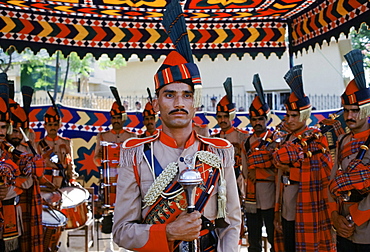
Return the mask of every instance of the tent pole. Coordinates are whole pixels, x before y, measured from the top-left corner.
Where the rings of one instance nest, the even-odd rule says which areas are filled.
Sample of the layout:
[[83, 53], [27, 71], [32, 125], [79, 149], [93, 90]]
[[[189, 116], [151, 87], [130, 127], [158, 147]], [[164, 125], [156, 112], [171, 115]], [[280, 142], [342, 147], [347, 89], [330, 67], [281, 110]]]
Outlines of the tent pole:
[[289, 20], [287, 22], [288, 39], [288, 46], [289, 68], [292, 68], [294, 65], [294, 58], [292, 46], [292, 25], [291, 27], [292, 22], [293, 21]]

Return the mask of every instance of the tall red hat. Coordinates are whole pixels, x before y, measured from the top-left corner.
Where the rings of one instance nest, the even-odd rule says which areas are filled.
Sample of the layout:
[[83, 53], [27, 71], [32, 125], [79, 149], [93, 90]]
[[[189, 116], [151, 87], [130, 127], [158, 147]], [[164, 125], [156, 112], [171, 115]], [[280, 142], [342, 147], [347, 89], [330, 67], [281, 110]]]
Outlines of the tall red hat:
[[48, 108], [44, 115], [44, 119], [45, 123], [52, 122], [59, 122], [61, 118], [58, 110], [56, 110], [58, 109], [53, 107], [55, 106], [52, 106]]
[[268, 119], [270, 115], [270, 109], [268, 105], [265, 101], [264, 94], [262, 86], [261, 81], [258, 74], [255, 74], [252, 82], [254, 86], [257, 93], [249, 108], [249, 113], [251, 117], [260, 116], [266, 116]]
[[350, 68], [353, 74], [354, 79], [350, 81], [341, 97], [343, 105], [358, 105], [360, 109], [360, 118], [367, 118], [370, 114], [370, 90], [367, 86], [365, 76], [363, 62], [363, 56], [362, 52], [358, 49], [353, 50], [344, 56], [347, 61]]
[[176, 82], [182, 82], [190, 85], [194, 90], [194, 107], [201, 107], [201, 81], [199, 69], [193, 62], [192, 54], [188, 37], [187, 29], [184, 16], [183, 11], [178, 1], [171, 1], [166, 7], [163, 17], [162, 23], [167, 33], [175, 47], [177, 51], [171, 51], [166, 58], [154, 77], [155, 89], [157, 91], [165, 85]]
[[117, 115], [121, 115], [125, 113], [126, 113], [125, 110], [124, 106], [122, 104], [121, 106], [115, 101], [112, 105], [110, 112], [111, 117], [112, 116]]
[[216, 111], [219, 112], [224, 112], [229, 113], [230, 120], [232, 120], [235, 118], [236, 112], [235, 104], [233, 102], [232, 97], [233, 99], [232, 90], [232, 80], [229, 76], [223, 84], [226, 94], [219, 102], [216, 107]]
[[14, 128], [19, 127], [20, 127], [23, 129], [25, 129], [29, 127], [28, 124], [28, 118], [26, 113], [24, 109], [16, 102], [13, 99], [9, 99], [9, 105], [11, 114], [11, 118], [12, 122]]
[[284, 77], [285, 80], [291, 89], [291, 93], [289, 97], [285, 103], [287, 109], [300, 112], [300, 121], [306, 120], [310, 117], [312, 109], [309, 98], [305, 94], [303, 89], [302, 70], [302, 65], [296, 65], [288, 71]]
[[47, 93], [52, 103], [52, 106], [48, 108], [44, 115], [44, 119], [45, 123], [52, 122], [59, 122], [61, 119], [61, 117], [57, 106], [53, 97], [48, 90]]

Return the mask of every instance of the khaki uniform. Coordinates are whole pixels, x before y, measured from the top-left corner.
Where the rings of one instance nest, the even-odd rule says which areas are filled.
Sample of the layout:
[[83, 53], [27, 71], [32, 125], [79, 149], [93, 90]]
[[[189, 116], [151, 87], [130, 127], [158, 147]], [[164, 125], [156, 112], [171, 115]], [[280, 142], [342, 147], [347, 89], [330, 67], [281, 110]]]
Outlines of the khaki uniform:
[[[116, 203], [116, 210], [114, 215], [113, 238], [116, 243], [120, 246], [132, 250], [145, 247], [150, 251], [159, 251], [164, 252], [169, 251], [165, 228], [167, 224], [141, 224], [147, 213], [148, 213], [149, 207], [142, 209], [143, 205], [142, 201], [154, 181], [152, 170], [143, 156], [144, 141], [149, 141], [154, 155], [163, 169], [172, 162], [177, 162], [180, 172], [186, 168], [184, 161], [184, 157], [188, 155], [194, 155], [199, 149], [200, 142], [207, 143], [218, 153], [224, 153], [225, 157], [221, 157], [226, 183], [226, 196], [227, 198], [226, 209], [227, 214], [225, 220], [229, 225], [224, 228], [216, 228], [216, 232], [220, 240], [219, 241], [217, 251], [238, 251], [238, 245], [241, 219], [240, 212], [240, 207], [234, 175], [232, 155], [233, 151], [229, 143], [221, 139], [203, 138], [197, 136], [194, 132], [186, 144], [184, 149], [177, 148], [175, 140], [168, 136], [161, 131], [158, 137], [144, 138], [142, 144], [137, 144], [129, 149], [130, 141], [124, 143], [123, 150], [121, 158], [117, 191], [125, 193], [117, 194]], [[218, 204], [217, 195], [218, 183], [217, 183], [203, 211], [203, 215], [211, 221], [215, 220], [217, 216]], [[140, 177], [138, 182], [131, 158], [135, 154], [137, 158], [137, 175]], [[215, 141], [220, 141], [224, 147], [214, 145]], [[177, 173], [174, 180], [178, 179]], [[225, 144], [230, 146], [225, 148]]]
[[[54, 140], [48, 136], [37, 142], [37, 152], [45, 158], [46, 168], [44, 173], [46, 178], [50, 181], [51, 175], [53, 180], [49, 182], [54, 183], [59, 188], [62, 184], [61, 178], [57, 175], [56, 177], [53, 173], [56, 174], [58, 170], [58, 166], [50, 160], [50, 153], [46, 153], [41, 147], [40, 142], [44, 140], [51, 149], [54, 154], [58, 156], [58, 162], [64, 167], [67, 181], [74, 180], [79, 176], [75, 171], [75, 166], [73, 162], [72, 141], [68, 138], [57, 136]], [[52, 174], [49, 174], [51, 169], [52, 171]]]
[[[241, 157], [241, 163], [240, 172], [242, 171], [242, 167], [246, 167], [247, 165], [246, 159], [246, 155], [243, 154], [242, 149], [244, 142], [248, 137], [249, 133], [243, 131], [237, 128], [233, 127], [231, 127], [228, 131], [224, 132], [225, 131], [222, 131], [218, 134], [213, 135], [213, 137], [219, 137], [228, 140], [234, 146], [235, 154], [236, 158], [237, 156]], [[245, 198], [246, 194], [246, 186], [242, 175], [240, 174], [237, 178], [237, 183], [239, 190], [240, 196], [241, 198]]]

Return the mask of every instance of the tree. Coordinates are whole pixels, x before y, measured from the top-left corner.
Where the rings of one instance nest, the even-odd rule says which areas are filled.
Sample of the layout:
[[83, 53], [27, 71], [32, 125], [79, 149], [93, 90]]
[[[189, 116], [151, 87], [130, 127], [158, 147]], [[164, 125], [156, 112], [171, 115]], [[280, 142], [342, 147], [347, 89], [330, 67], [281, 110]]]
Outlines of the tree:
[[361, 49], [364, 55], [364, 60], [365, 68], [366, 68], [370, 69], [370, 31], [368, 26], [364, 23], [360, 26], [358, 32], [354, 30], [350, 33], [350, 34], [352, 41], [352, 45], [354, 49]]

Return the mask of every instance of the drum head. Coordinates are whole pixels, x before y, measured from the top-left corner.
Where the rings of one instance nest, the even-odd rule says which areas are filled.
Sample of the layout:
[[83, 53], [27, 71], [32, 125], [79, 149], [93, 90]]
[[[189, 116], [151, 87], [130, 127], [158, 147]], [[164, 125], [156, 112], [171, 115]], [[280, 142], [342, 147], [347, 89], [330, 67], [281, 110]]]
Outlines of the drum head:
[[61, 193], [60, 193], [57, 191], [45, 190], [41, 190], [40, 195], [41, 193], [41, 196], [46, 203], [51, 206], [56, 206], [60, 205], [62, 198]]
[[57, 210], [48, 208], [44, 208], [42, 214], [42, 222], [44, 226], [55, 226], [57, 227], [66, 225], [67, 219], [65, 215], [61, 212]]
[[69, 208], [74, 207], [87, 200], [89, 196], [88, 190], [76, 187], [64, 187], [59, 190], [62, 192], [62, 203], [61, 208]]

